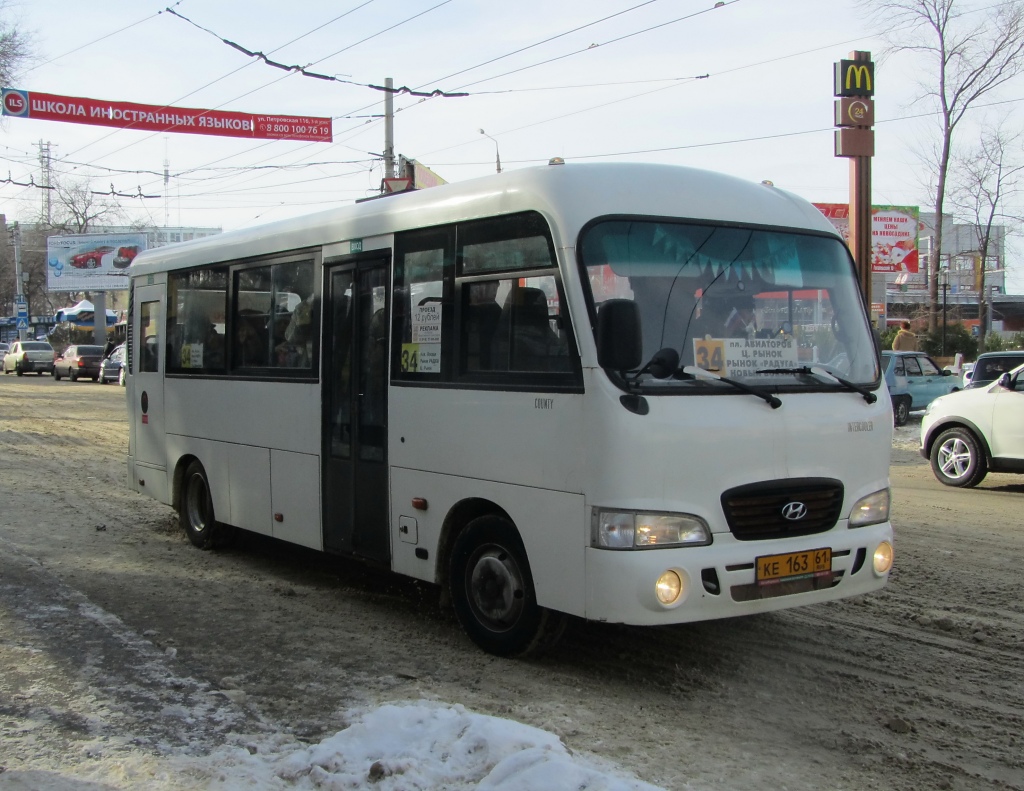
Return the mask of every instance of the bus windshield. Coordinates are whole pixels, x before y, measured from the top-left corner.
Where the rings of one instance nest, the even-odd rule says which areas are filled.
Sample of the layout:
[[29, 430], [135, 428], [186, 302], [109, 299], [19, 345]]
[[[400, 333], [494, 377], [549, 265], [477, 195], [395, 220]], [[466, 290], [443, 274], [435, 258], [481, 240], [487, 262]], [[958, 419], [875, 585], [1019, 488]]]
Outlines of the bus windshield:
[[[608, 299], [626, 299], [637, 303], [641, 317], [644, 363], [661, 350], [671, 349], [679, 355], [679, 368], [694, 366], [719, 376], [778, 388], [822, 387], [822, 377], [807, 376], [807, 368], [820, 369], [861, 385], [875, 384], [879, 375], [874, 341], [864, 313], [852, 262], [840, 240], [829, 236], [741, 226], [646, 219], [618, 219], [597, 222], [585, 229], [581, 241], [581, 260], [595, 316]], [[707, 386], [708, 378], [667, 376], [657, 379], [640, 368], [628, 373], [640, 386]]]

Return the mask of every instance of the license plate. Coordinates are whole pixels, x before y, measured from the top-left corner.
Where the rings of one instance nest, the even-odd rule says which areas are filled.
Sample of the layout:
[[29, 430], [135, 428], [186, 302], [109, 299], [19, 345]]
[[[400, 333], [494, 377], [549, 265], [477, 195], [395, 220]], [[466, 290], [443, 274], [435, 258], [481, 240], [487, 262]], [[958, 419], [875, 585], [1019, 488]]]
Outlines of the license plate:
[[756, 579], [759, 584], [769, 584], [811, 577], [825, 576], [831, 574], [831, 548], [821, 548], [806, 551], [758, 557], [756, 563]]

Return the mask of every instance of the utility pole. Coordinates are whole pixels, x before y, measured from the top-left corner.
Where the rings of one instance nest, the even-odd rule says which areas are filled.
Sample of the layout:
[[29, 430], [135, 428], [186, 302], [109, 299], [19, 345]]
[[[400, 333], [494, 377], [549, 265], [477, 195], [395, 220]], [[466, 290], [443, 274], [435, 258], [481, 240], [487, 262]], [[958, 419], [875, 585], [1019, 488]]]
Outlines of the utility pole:
[[42, 208], [44, 220], [48, 227], [52, 221], [51, 174], [51, 145], [48, 140], [45, 144], [41, 138], [39, 141], [39, 159], [41, 168], [43, 192], [42, 193], [43, 204]]
[[163, 178], [164, 190], [164, 227], [169, 227], [169, 163], [167, 138], [165, 136], [164, 180]]
[[393, 85], [393, 78], [388, 77], [385, 81], [385, 137], [384, 152], [385, 178], [395, 178], [394, 138], [394, 113], [393, 100], [394, 96]]
[[[19, 340], [24, 341], [27, 336], [27, 321], [28, 317], [27, 300], [24, 291], [24, 283], [22, 269], [22, 240], [19, 222], [14, 222], [11, 229], [14, 252], [16, 297], [15, 302], [15, 311], [19, 321], [18, 332]], [[25, 319], [24, 326], [21, 318]]]

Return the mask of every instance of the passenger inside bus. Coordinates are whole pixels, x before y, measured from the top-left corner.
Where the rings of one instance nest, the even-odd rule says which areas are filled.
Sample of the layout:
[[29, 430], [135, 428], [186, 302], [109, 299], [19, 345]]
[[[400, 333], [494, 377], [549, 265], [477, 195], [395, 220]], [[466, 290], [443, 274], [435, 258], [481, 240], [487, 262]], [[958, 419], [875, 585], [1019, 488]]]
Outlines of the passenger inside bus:
[[243, 310], [239, 312], [235, 334], [236, 340], [235, 349], [236, 357], [234, 362], [237, 367], [263, 367], [268, 364], [265, 337], [265, 331], [260, 322], [260, 314], [254, 311]]
[[463, 330], [462, 345], [464, 359], [464, 371], [487, 371], [494, 370], [492, 348], [502, 311], [501, 307], [496, 301], [500, 280], [470, 283], [466, 287], [467, 302], [462, 323]]
[[552, 329], [547, 306], [547, 297], [541, 288], [517, 286], [511, 290], [507, 298], [499, 320], [497, 337], [493, 351], [499, 366], [504, 370], [525, 371], [568, 371], [570, 367], [565, 339], [558, 336]]

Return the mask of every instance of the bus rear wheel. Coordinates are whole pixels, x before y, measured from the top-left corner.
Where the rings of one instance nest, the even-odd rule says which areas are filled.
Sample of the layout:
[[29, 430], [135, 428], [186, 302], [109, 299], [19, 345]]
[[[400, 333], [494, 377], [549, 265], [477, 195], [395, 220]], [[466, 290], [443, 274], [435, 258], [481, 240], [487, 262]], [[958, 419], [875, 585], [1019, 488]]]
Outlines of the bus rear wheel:
[[192, 544], [200, 549], [206, 550], [223, 546], [233, 537], [234, 529], [216, 521], [212, 498], [205, 470], [199, 461], [192, 461], [186, 469], [179, 506], [179, 521]]
[[557, 643], [565, 627], [565, 615], [538, 606], [525, 549], [517, 532], [510, 522], [500, 516], [488, 515], [472, 520], [455, 540], [450, 560], [449, 573], [450, 590], [454, 609], [461, 624], [471, 639], [486, 652], [500, 656], [521, 656], [539, 653]]

